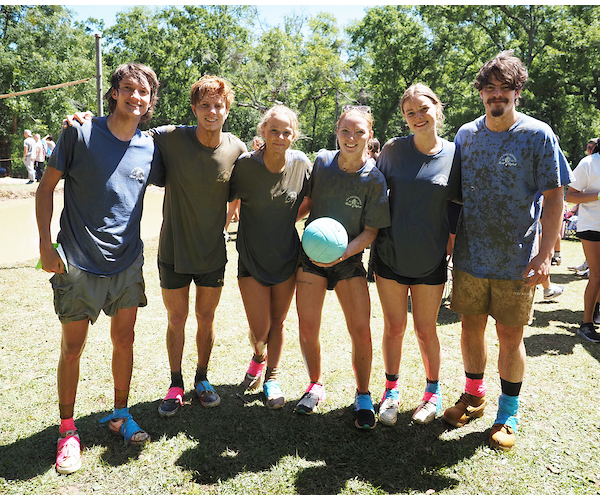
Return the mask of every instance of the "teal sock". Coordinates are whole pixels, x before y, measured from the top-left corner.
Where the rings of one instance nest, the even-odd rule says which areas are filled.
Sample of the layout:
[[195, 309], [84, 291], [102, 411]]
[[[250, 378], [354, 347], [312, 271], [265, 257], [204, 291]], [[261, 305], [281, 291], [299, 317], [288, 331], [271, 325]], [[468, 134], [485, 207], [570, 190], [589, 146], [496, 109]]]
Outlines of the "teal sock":
[[510, 426], [516, 434], [517, 431], [518, 423], [518, 419], [517, 415], [519, 406], [519, 396], [509, 396], [502, 392], [499, 399], [498, 413], [494, 424], [505, 424]]

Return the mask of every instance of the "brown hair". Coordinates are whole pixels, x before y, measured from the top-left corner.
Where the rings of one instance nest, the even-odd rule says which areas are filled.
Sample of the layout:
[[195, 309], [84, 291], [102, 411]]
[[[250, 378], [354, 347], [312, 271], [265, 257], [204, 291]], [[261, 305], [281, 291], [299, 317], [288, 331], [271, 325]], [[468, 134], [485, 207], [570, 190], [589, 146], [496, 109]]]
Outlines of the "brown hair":
[[508, 50], [499, 53], [495, 58], [487, 62], [479, 71], [473, 84], [477, 90], [482, 90], [485, 85], [488, 84], [493, 75], [499, 82], [510, 84], [514, 90], [521, 90], [525, 85], [528, 78], [528, 74], [527, 70], [519, 58], [515, 57], [513, 50]]
[[112, 91], [115, 90], [118, 92], [120, 83], [124, 78], [129, 77], [135, 80], [141, 84], [147, 84], [150, 89], [150, 94], [151, 98], [149, 107], [146, 113], [142, 116], [140, 121], [145, 122], [151, 119], [154, 109], [158, 101], [158, 95], [159, 83], [155, 72], [149, 67], [143, 64], [137, 63], [126, 63], [119, 66], [112, 75], [110, 81], [111, 86], [104, 96], [107, 101], [109, 114], [115, 111], [117, 102], [112, 95]]
[[404, 93], [401, 99], [400, 105], [403, 116], [404, 114], [404, 103], [408, 100], [420, 96], [427, 97], [432, 102], [436, 109], [437, 128], [440, 129], [444, 121], [443, 104], [436, 94], [426, 85], [421, 83], [417, 83], [410, 86]]
[[212, 75], [205, 75], [194, 83], [191, 88], [191, 104], [195, 105], [201, 101], [205, 96], [215, 96], [222, 97], [225, 101], [226, 109], [229, 110], [234, 100], [235, 94], [228, 82], [222, 78]]

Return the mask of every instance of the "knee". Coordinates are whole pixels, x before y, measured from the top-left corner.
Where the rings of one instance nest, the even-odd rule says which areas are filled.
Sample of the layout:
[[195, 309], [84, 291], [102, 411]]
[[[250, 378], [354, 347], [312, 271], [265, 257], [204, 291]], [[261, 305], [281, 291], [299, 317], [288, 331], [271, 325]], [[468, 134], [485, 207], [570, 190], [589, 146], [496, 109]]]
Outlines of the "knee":
[[65, 361], [70, 362], [76, 361], [80, 358], [82, 353], [85, 346], [85, 342], [81, 343], [79, 342], [67, 342], [63, 341], [61, 345], [61, 356]]
[[174, 329], [181, 329], [185, 327], [186, 322], [188, 315], [187, 311], [170, 311], [168, 314], [168, 322], [170, 327]]
[[402, 340], [405, 334], [407, 324], [405, 320], [400, 322], [388, 322], [384, 329], [384, 336], [391, 340], [395, 341]]

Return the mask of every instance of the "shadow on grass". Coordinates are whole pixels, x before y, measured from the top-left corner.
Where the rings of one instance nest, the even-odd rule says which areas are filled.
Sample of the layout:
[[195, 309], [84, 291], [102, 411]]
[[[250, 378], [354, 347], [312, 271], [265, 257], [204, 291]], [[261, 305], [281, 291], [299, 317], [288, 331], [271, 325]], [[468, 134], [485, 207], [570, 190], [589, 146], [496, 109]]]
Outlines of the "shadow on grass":
[[[40, 432], [0, 448], [0, 477], [9, 480], [27, 480], [45, 473], [55, 465], [56, 453], [56, 444], [58, 436], [58, 425], [47, 428]], [[82, 448], [100, 446], [105, 448], [102, 454], [102, 460], [112, 466], [120, 466], [139, 456], [143, 448], [138, 446], [126, 446], [122, 438], [110, 432], [107, 424], [100, 424], [99, 420], [110, 413], [108, 411], [89, 415], [75, 420], [80, 435]], [[143, 424], [144, 416], [154, 408], [155, 412], [155, 403], [144, 403], [134, 406], [130, 410], [135, 419], [146, 430]], [[85, 451], [82, 451], [82, 459], [85, 467]]]
[[[600, 362], [600, 345], [584, 339], [577, 334], [578, 326], [570, 327], [562, 326], [558, 326], [555, 334], [549, 334], [547, 333], [528, 336], [524, 340], [527, 356], [534, 357], [549, 355], [572, 355], [576, 345], [580, 345], [595, 359]], [[555, 318], [557, 313], [551, 311], [548, 315]], [[581, 312], [575, 312], [576, 316], [581, 317]], [[564, 310], [565, 315], [571, 312]], [[536, 317], [539, 313], [540, 312], [536, 312]]]
[[[218, 390], [222, 397], [221, 406], [210, 409], [201, 408], [197, 402], [184, 406], [176, 417], [169, 419], [155, 418], [154, 436], [170, 438], [181, 432], [198, 441], [199, 445], [182, 453], [176, 465], [192, 472], [195, 482], [204, 485], [211, 485], [231, 479], [245, 472], [267, 471], [277, 467], [289, 467], [296, 470], [281, 475], [295, 477], [295, 491], [299, 494], [339, 494], [349, 480], [360, 479], [387, 493], [425, 492], [430, 489], [438, 491], [456, 486], [459, 482], [444, 475], [441, 469], [455, 464], [472, 455], [483, 443], [483, 437], [477, 433], [466, 436], [458, 442], [439, 439], [446, 429], [440, 420], [426, 426], [409, 425], [412, 412], [399, 414], [397, 427], [389, 428], [380, 424], [372, 431], [360, 431], [354, 427], [354, 414], [352, 406], [307, 416], [297, 414], [293, 411], [298, 400], [288, 402], [284, 408], [274, 411], [265, 408], [258, 395], [245, 395], [246, 405], [236, 394], [239, 386], [220, 386]], [[298, 458], [302, 460], [281, 460], [287, 457]]]
[[[411, 412], [399, 413], [396, 427], [386, 427], [380, 424], [372, 431], [362, 431], [355, 428], [353, 406], [307, 416], [297, 414], [293, 411], [297, 401], [288, 401], [284, 408], [274, 411], [268, 409], [261, 403], [259, 395], [245, 395], [246, 404], [236, 395], [239, 386], [228, 385], [217, 387], [222, 399], [220, 407], [205, 409], [187, 393], [186, 403], [174, 418], [161, 418], [157, 412], [159, 400], [136, 405], [130, 410], [133, 416], [155, 441], [173, 438], [181, 433], [198, 442], [197, 446], [183, 452], [176, 462], [178, 466], [192, 473], [193, 480], [199, 484], [210, 486], [226, 481], [246, 472], [268, 471], [274, 468], [290, 468], [280, 474], [282, 478], [292, 478], [294, 490], [300, 494], [339, 494], [348, 482], [356, 479], [367, 482], [382, 492], [389, 494], [448, 490], [459, 485], [456, 479], [445, 475], [444, 469], [452, 466], [473, 455], [484, 443], [483, 432], [473, 432], [456, 441], [441, 438], [447, 429], [440, 419], [426, 426], [410, 425]], [[57, 425], [3, 447], [0, 453], [0, 476], [6, 480], [27, 480], [44, 474], [54, 466]], [[84, 447], [103, 446], [102, 461], [113, 468], [137, 459], [143, 448], [124, 445], [122, 439], [109, 433], [107, 426], [97, 423], [107, 413], [97, 413], [76, 420]], [[85, 465], [85, 450], [82, 456]]]

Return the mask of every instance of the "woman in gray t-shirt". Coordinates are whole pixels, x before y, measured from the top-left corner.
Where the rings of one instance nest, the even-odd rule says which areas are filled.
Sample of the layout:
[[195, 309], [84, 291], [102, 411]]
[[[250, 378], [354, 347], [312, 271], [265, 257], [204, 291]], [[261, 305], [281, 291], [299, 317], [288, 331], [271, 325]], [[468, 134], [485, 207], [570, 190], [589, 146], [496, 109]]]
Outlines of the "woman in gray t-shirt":
[[295, 226], [300, 208], [305, 196], [312, 166], [305, 154], [300, 151], [289, 149], [299, 134], [298, 120], [294, 112], [284, 106], [274, 106], [264, 116], [258, 127], [265, 142], [257, 151], [243, 154], [236, 162], [230, 181], [230, 201], [240, 199], [240, 216], [236, 246], [239, 254], [238, 269], [238, 282], [246, 312], [250, 330], [250, 339], [254, 353], [243, 382], [245, 389], [253, 389], [259, 386], [263, 371], [266, 365], [263, 389], [267, 406], [272, 409], [282, 408], [286, 400], [276, 377], [284, 340], [284, 324], [295, 290], [300, 240]]

